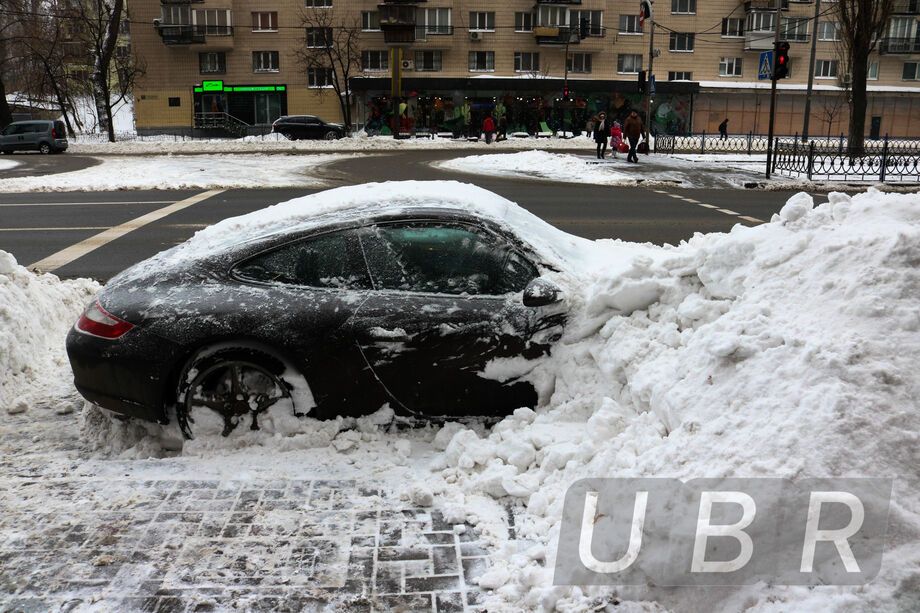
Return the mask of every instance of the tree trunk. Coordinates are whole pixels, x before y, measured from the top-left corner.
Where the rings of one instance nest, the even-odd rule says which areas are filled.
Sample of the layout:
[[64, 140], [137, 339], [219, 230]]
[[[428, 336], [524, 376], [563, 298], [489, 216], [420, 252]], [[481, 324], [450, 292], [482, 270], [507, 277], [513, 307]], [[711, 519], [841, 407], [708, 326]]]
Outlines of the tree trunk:
[[114, 0], [110, 14], [103, 10], [97, 12], [100, 19], [106, 14], [107, 23], [98, 25], [104, 28], [104, 34], [95, 59], [93, 77], [93, 92], [98, 122], [101, 129], [107, 132], [109, 142], [115, 142], [115, 136], [113, 124], [109, 82], [111, 62], [117, 42], [124, 4], [124, 0]]
[[6, 99], [6, 94], [5, 85], [1, 74], [0, 77], [0, 129], [12, 122], [12, 113]]
[[852, 88], [850, 95], [849, 142], [849, 151], [851, 155], [862, 155], [864, 148], [866, 115], [868, 102], [867, 97], [867, 85], [869, 53], [864, 47], [854, 51], [852, 61]]

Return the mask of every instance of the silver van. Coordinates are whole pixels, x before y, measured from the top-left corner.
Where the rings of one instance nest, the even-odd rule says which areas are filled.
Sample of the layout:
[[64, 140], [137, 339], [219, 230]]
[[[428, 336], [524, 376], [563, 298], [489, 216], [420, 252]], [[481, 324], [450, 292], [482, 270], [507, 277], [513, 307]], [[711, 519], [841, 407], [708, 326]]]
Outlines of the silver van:
[[61, 120], [31, 120], [11, 123], [0, 132], [0, 153], [5, 154], [20, 150], [36, 150], [44, 154], [64, 152], [68, 147], [65, 125]]

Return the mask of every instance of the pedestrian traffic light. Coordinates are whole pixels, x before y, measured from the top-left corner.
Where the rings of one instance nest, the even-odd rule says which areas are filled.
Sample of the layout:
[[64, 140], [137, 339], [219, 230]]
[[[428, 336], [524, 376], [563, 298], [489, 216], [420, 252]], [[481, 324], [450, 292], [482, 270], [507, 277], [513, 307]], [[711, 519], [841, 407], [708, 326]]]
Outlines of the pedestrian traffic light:
[[790, 44], [784, 40], [776, 44], [775, 53], [775, 58], [773, 78], [775, 80], [786, 78], [789, 73], [789, 56]]
[[646, 93], [647, 88], [646, 71], [643, 70], [638, 72], [638, 93]]

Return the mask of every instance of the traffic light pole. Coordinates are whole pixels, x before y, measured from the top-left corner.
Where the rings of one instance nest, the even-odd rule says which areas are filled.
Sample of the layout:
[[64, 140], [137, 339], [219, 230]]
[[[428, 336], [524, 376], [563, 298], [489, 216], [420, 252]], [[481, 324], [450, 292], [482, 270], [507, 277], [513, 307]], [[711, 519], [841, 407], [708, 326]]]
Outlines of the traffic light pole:
[[654, 60], [654, 49], [655, 23], [654, 16], [651, 16], [650, 23], [649, 56], [649, 66], [646, 78], [646, 87], [644, 105], [645, 120], [644, 123], [644, 137], [646, 145], [648, 148], [648, 153], [651, 153], [651, 147], [649, 143], [649, 127], [651, 119], [650, 113], [651, 109], [652, 84]]
[[775, 19], [775, 32], [773, 58], [773, 74], [771, 74], [771, 97], [768, 136], [768, 147], [766, 169], [765, 175], [767, 180], [771, 178], [771, 168], [773, 159], [773, 155], [775, 120], [777, 86], [776, 69], [776, 64], [778, 48], [781, 38], [781, 14], [782, 0], [776, 0]]
[[812, 34], [808, 81], [803, 124], [802, 141], [804, 143], [808, 141], [812, 99], [814, 76], [816, 57], [816, 47], [818, 32], [818, 22], [820, 14], [821, 0], [816, 0], [815, 15], [812, 27]]

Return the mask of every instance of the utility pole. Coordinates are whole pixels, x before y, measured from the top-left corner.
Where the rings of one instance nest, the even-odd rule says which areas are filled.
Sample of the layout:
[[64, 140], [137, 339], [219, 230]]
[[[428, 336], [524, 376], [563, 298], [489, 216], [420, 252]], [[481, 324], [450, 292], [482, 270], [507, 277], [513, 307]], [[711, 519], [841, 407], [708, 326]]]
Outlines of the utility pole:
[[776, 0], [775, 17], [775, 31], [773, 57], [773, 73], [771, 76], [771, 97], [768, 136], [768, 149], [766, 169], [766, 178], [770, 180], [771, 174], [771, 166], [773, 158], [773, 144], [775, 124], [775, 113], [777, 85], [776, 70], [777, 53], [781, 38], [780, 34], [781, 24], [781, 14], [782, 0]]
[[816, 49], [821, 0], [816, 0], [815, 5], [815, 13], [812, 30], [811, 50], [808, 77], [808, 81], [805, 106], [802, 136], [802, 143], [808, 142], [814, 76], [816, 57]]
[[645, 119], [644, 124], [644, 138], [650, 154], [651, 148], [649, 142], [649, 127], [651, 120], [651, 107], [652, 85], [654, 79], [654, 75], [653, 71], [655, 54], [654, 40], [655, 34], [655, 24], [654, 15], [649, 4], [650, 29], [649, 48], [649, 65], [646, 80], [646, 88], [644, 104]]

